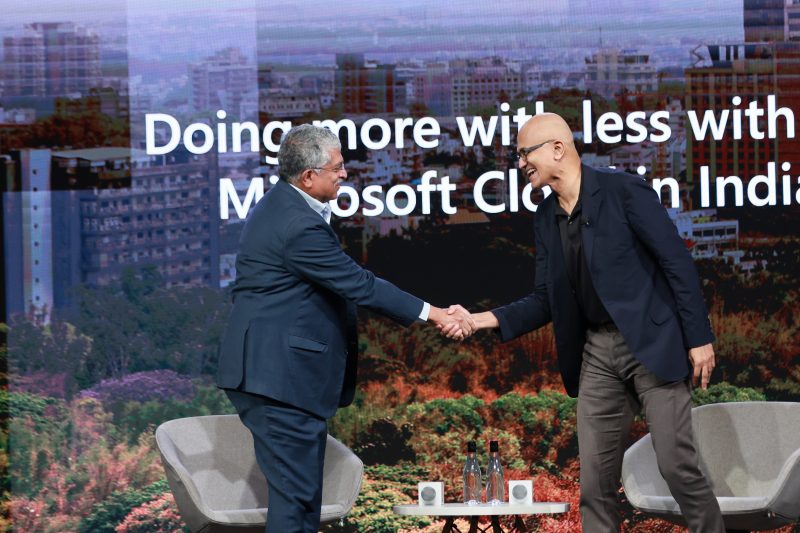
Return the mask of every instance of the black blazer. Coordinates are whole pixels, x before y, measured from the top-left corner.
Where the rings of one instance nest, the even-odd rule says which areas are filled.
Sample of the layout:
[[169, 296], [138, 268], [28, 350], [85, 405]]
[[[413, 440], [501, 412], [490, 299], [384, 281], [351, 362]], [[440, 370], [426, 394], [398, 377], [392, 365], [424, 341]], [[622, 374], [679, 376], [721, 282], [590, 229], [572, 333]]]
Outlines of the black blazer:
[[[713, 342], [714, 338], [693, 260], [653, 189], [641, 178], [618, 171], [593, 169], [582, 165], [583, 190], [581, 226], [584, 254], [597, 294], [636, 358], [656, 376], [669, 381], [683, 380], [689, 373], [688, 349]], [[577, 396], [586, 326], [567, 276], [559, 231], [555, 216], [556, 195], [552, 194], [540, 204], [535, 216], [536, 269], [534, 293], [493, 311], [499, 321], [502, 340], [509, 340], [553, 321], [556, 339], [559, 367], [567, 392], [572, 396]]]
[[385, 315], [406, 326], [418, 319], [423, 305], [422, 301], [362, 268], [343, 252], [337, 237], [330, 227], [287, 182], [279, 181], [257, 204], [244, 227], [236, 263], [237, 275], [233, 290], [233, 308], [221, 342], [216, 383], [220, 387], [260, 394], [303, 409], [324, 418], [332, 417], [338, 406], [349, 404], [354, 396], [357, 352], [355, 329], [355, 305], [361, 305]]

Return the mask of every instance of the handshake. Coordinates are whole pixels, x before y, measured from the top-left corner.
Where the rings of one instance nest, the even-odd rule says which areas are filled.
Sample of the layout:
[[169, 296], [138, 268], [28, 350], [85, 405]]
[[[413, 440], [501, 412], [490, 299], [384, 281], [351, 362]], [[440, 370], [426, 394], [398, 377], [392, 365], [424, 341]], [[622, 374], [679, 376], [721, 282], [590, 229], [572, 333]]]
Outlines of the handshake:
[[429, 315], [429, 319], [445, 337], [457, 340], [463, 340], [470, 336], [479, 329], [498, 327], [497, 318], [490, 312], [477, 313], [473, 314], [460, 305], [452, 305], [447, 309], [431, 306]]

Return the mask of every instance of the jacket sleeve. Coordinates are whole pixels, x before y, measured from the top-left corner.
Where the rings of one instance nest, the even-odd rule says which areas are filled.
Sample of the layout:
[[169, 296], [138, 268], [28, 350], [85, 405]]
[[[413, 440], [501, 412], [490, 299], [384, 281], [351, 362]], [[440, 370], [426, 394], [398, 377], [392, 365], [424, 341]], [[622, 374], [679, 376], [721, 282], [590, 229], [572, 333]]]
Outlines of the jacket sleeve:
[[389, 282], [377, 277], [369, 271], [361, 267], [346, 254], [328, 228], [322, 226], [324, 220], [320, 217], [318, 221], [308, 223], [295, 219], [296, 224], [291, 224], [287, 232], [284, 250], [286, 267], [290, 272], [312, 283], [323, 287], [356, 304], [373, 310], [407, 326], [414, 322], [418, 318], [423, 306], [422, 300], [401, 290]]
[[685, 343], [690, 348], [704, 345], [715, 341], [703, 296], [699, 279], [692, 257], [679, 235], [675, 226], [658, 200], [658, 194], [643, 180], [634, 178], [623, 180], [626, 217], [638, 239], [657, 260], [673, 293], [677, 305]]
[[492, 310], [500, 325], [500, 335], [504, 342], [513, 339], [547, 324], [551, 321], [551, 310], [548, 297], [547, 283], [548, 277], [548, 251], [544, 244], [540, 224], [534, 223], [536, 254], [535, 287], [532, 293], [514, 302]]

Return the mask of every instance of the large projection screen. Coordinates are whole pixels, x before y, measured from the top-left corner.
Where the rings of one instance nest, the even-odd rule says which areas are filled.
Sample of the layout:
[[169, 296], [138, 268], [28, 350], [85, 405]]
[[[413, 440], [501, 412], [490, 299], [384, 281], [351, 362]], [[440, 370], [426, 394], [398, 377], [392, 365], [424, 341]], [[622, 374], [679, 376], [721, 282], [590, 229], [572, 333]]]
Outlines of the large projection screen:
[[[351, 0], [328, 2], [93, 0], [77, 4], [60, 0], [3, 1], [0, 23], [0, 176], [2, 180], [3, 326], [2, 527], [21, 532], [174, 531], [184, 526], [164, 476], [153, 436], [154, 427], [173, 418], [235, 412], [213, 381], [220, 337], [228, 316], [239, 236], [248, 212], [278, 179], [277, 151], [282, 133], [293, 125], [316, 122], [339, 133], [348, 172], [331, 221], [347, 254], [375, 274], [441, 308], [455, 303], [478, 312], [518, 299], [534, 290], [536, 209], [550, 191], [533, 189], [513, 162], [519, 125], [538, 112], [557, 112], [568, 121], [584, 164], [625, 170], [652, 183], [696, 263], [716, 340], [717, 365], [708, 391], [694, 390], [695, 405], [741, 400], [800, 401], [800, 150], [795, 119], [800, 110], [800, 2], [780, 0], [608, 0], [392, 2]], [[494, 332], [482, 331], [459, 344], [420, 322], [407, 329], [363, 309], [359, 316], [359, 387], [354, 403], [329, 420], [329, 432], [350, 447], [366, 464], [361, 493], [350, 515], [325, 531], [440, 531], [441, 520], [392, 514], [392, 505], [416, 502], [417, 481], [444, 481], [447, 501], [459, 501], [467, 440], [478, 440], [479, 460], [486, 465], [489, 440], [499, 440], [506, 479], [534, 479], [536, 500], [570, 502], [568, 514], [525, 518], [531, 532], [580, 531], [575, 399], [566, 394], [559, 375], [553, 331], [550, 325], [505, 344]], [[628, 531], [680, 531], [676, 528], [623, 507]], [[636, 418], [630, 442], [647, 433], [645, 420]]]

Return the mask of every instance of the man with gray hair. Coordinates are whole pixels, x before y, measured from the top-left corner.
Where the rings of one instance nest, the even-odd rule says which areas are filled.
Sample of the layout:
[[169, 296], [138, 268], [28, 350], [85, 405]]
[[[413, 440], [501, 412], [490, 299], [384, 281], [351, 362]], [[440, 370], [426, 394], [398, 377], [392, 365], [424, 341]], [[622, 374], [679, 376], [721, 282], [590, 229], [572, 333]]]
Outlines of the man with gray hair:
[[312, 532], [319, 529], [323, 465], [327, 432], [326, 419], [334, 415], [338, 407], [351, 404], [355, 391], [357, 354], [356, 305], [368, 308], [407, 326], [418, 320], [433, 322], [440, 329], [450, 325], [456, 339], [470, 335], [475, 324], [463, 308], [448, 312], [425, 302], [362, 268], [344, 253], [334, 231], [330, 228], [331, 202], [336, 200], [340, 182], [347, 177], [338, 137], [327, 129], [305, 124], [291, 129], [283, 139], [278, 153], [280, 179], [255, 207], [243, 229], [236, 264], [237, 275], [233, 288], [233, 308], [221, 343], [216, 384], [225, 391], [253, 436], [257, 461], [269, 484], [269, 508], [266, 531], [276, 533]]

